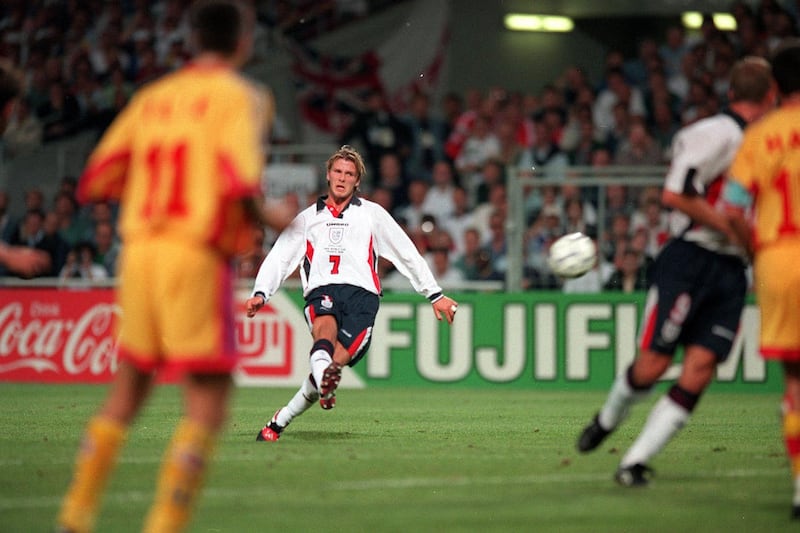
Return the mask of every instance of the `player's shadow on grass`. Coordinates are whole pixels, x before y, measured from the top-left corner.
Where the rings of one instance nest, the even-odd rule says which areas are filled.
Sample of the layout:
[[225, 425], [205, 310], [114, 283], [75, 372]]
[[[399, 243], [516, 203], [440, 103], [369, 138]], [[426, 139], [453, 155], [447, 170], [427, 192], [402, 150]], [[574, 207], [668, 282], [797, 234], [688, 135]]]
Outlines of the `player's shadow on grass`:
[[317, 442], [323, 440], [345, 440], [353, 438], [357, 436], [352, 431], [308, 431], [298, 430], [292, 432], [291, 437], [293, 439], [305, 441], [313, 441]]

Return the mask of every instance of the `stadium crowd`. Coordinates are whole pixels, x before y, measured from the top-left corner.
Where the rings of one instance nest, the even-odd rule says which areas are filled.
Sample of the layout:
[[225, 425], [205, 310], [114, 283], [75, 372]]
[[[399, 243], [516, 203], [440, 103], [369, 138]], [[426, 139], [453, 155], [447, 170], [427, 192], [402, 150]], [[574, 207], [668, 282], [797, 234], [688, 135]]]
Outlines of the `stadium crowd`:
[[[799, 35], [798, 3], [761, 0], [756, 5], [734, 1], [730, 10], [737, 22], [736, 31], [720, 31], [708, 15], [698, 32], [689, 34], [681, 25], [670, 26], [663, 35], [642, 37], [634, 58], [612, 49], [606, 54], [603, 79], [591, 79], [577, 66], [565, 66], [563, 74], [536, 93], [498, 88], [447, 93], [439, 102], [424, 94], [415, 94], [402, 110], [391, 110], [380, 90], [365, 95], [364, 104], [338, 142], [358, 146], [368, 162], [368, 175], [360, 192], [389, 210], [413, 238], [444, 288], [471, 280], [504, 281], [508, 263], [505, 180], [508, 171], [564, 176], [569, 167], [668, 165], [672, 137], [680, 127], [718, 112], [726, 106], [728, 72], [737, 59], [747, 55], [767, 56], [783, 38]], [[188, 57], [185, 16], [187, 0], [131, 0], [127, 2], [18, 0], [0, 6], [0, 57], [25, 73], [25, 94], [9, 120], [1, 144], [6, 158], [32, 152], [42, 145], [84, 131], [102, 132], [139, 86], [183, 65]], [[667, 213], [660, 201], [659, 188], [617, 185], [600, 188], [576, 188], [566, 177], [560, 186], [538, 188], [525, 196], [525, 287], [571, 291], [638, 290], [645, 287], [647, 267], [667, 238]], [[17, 221], [10, 216], [11, 198], [0, 190], [0, 237], [4, 242], [42, 248], [52, 255], [52, 268], [45, 276], [94, 280], [115, 277], [115, 259], [121, 248], [115, 233], [116, 205], [79, 206], [75, 200], [76, 177], [63, 176], [54, 198], [48, 199], [37, 188], [26, 191], [23, 216]], [[597, 269], [577, 280], [560, 281], [550, 273], [545, 260], [547, 248], [556, 236], [579, 230], [598, 239], [599, 257]], [[251, 252], [239, 259], [239, 275], [252, 278], [271, 242], [270, 235], [257, 231]], [[598, 190], [605, 196], [605, 221], [598, 221]], [[302, 206], [308, 201], [291, 193], [285, 200]], [[384, 264], [386, 279], [391, 279], [391, 265]]]

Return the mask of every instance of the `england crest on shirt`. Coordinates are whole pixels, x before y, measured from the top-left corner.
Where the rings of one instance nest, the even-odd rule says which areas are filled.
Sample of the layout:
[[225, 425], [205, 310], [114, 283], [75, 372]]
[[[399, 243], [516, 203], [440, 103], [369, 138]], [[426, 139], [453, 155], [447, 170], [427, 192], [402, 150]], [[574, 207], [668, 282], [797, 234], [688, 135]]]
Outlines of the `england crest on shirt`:
[[334, 244], [338, 244], [342, 241], [344, 234], [344, 228], [340, 226], [329, 227], [329, 238], [330, 242]]

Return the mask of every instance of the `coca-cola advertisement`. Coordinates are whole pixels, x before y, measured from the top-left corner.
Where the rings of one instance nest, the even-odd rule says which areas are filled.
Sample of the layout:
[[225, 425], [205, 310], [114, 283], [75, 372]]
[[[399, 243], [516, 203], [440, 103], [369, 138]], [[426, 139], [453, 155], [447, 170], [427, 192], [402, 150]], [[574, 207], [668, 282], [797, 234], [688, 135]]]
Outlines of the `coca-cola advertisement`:
[[52, 289], [3, 289], [0, 304], [0, 381], [64, 382], [73, 381], [89, 383], [107, 382], [116, 370], [116, 359], [113, 327], [118, 312], [113, 300], [113, 291], [109, 289], [58, 290]]

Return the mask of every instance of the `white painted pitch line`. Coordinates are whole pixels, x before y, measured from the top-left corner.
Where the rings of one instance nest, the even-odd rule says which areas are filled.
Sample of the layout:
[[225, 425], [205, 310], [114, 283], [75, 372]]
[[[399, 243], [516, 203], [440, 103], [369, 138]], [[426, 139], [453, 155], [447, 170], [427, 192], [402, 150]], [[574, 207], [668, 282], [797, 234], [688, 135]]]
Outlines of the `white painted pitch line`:
[[[590, 483], [606, 481], [612, 478], [607, 474], [572, 474], [556, 474], [513, 476], [463, 477], [380, 479], [335, 483], [335, 489], [344, 490], [403, 489], [408, 488], [467, 486], [476, 485], [508, 485], [512, 484], [527, 485], [562, 483]], [[700, 479], [741, 478], [759, 478], [789, 475], [782, 469], [773, 471], [761, 470], [741, 470], [718, 472], [693, 477]]]
[[[471, 477], [403, 478], [394, 478], [354, 481], [346, 481], [333, 484], [333, 489], [363, 491], [437, 487], [448, 488], [455, 486], [531, 485], [562, 483], [588, 483], [607, 482], [610, 478], [608, 474], [547, 474], [543, 475]], [[23, 497], [0, 497], [0, 511], [40, 509], [52, 509], [60, 505], [62, 495], [55, 496]], [[709, 473], [701, 476], [693, 476], [700, 479], [717, 479], [783, 477], [788, 474], [782, 469], [773, 470], [739, 470]], [[116, 507], [128, 504], [132, 501], [141, 502], [150, 502], [153, 497], [153, 491], [119, 491], [106, 493], [103, 498], [104, 504]], [[242, 494], [242, 488], [220, 488], [208, 487], [203, 491], [202, 498], [222, 501], [240, 499]], [[264, 487], [247, 487], [248, 497], [268, 497], [274, 493], [275, 488]]]

